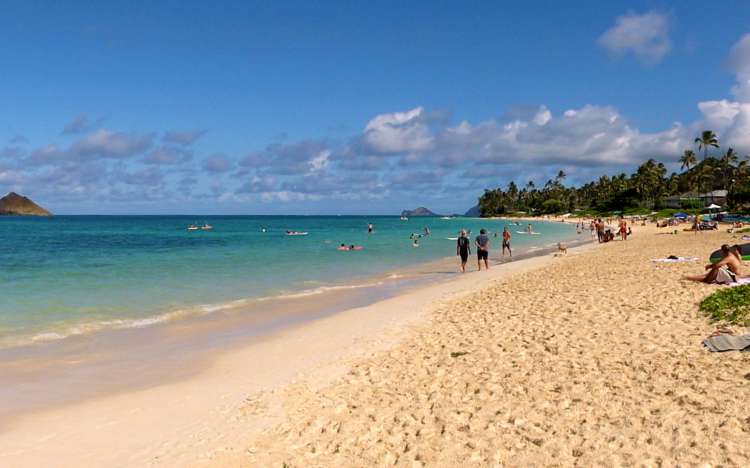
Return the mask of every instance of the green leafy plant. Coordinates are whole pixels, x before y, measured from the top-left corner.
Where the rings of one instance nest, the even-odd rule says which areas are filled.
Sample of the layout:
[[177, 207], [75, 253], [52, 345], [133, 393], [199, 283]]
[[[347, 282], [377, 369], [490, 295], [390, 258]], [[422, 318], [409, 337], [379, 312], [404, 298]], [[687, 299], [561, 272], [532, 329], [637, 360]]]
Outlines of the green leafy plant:
[[700, 309], [709, 316], [712, 320], [719, 321], [725, 321], [732, 324], [747, 326], [750, 325], [750, 285], [744, 285], [735, 287], [723, 289], [712, 294], [704, 299], [700, 304]]

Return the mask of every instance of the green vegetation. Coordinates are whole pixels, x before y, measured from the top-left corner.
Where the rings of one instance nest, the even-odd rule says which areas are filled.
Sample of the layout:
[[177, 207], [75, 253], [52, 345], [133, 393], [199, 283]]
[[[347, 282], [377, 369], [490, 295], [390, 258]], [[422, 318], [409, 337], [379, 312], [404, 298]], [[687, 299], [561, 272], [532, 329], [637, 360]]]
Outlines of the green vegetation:
[[723, 289], [712, 294], [703, 300], [700, 304], [700, 309], [708, 315], [712, 320], [719, 321], [724, 321], [733, 324], [745, 326], [750, 325], [750, 285], [744, 285], [735, 287]]
[[[719, 148], [717, 136], [708, 129], [694, 140], [705, 157], [699, 163], [693, 150], [686, 150], [678, 159], [684, 172], [668, 174], [664, 164], [650, 159], [639, 166], [634, 174], [628, 175], [622, 173], [612, 177], [605, 175], [596, 180], [577, 187], [566, 187], [563, 183], [567, 175], [561, 170], [554, 179], [548, 180], [541, 189], [530, 180], [521, 188], [513, 181], [505, 188], [486, 189], [479, 199], [479, 208], [482, 216], [506, 216], [514, 213], [535, 214], [571, 213], [575, 216], [607, 216], [621, 214], [647, 214], [665, 209], [665, 198], [688, 193], [703, 193], [719, 189], [728, 189], [727, 203], [733, 211], [750, 212], [750, 168], [747, 156], [741, 159], [732, 148], [728, 148], [719, 158], [708, 156], [709, 148]], [[698, 211], [704, 206], [699, 199], [680, 200], [680, 211]]]

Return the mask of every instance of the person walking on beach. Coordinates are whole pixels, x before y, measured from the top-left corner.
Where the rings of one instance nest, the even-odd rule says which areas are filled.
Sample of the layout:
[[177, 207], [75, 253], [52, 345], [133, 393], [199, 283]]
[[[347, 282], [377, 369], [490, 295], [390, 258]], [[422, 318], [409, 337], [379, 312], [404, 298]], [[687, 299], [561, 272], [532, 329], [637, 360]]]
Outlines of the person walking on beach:
[[627, 223], [625, 219], [621, 218], [619, 225], [619, 230], [620, 236], [623, 241], [627, 240], [627, 234], [628, 236], [627, 227]]
[[605, 225], [601, 218], [597, 220], [596, 224], [596, 228], [598, 240], [599, 244], [603, 242], [604, 234], [604, 227]]
[[504, 227], [504, 229], [502, 235], [502, 255], [504, 258], [505, 252], [506, 248], [507, 249], [509, 253], [509, 255], [512, 259], [512, 253], [510, 243], [511, 235], [507, 227]]
[[468, 257], [471, 253], [470, 247], [470, 243], [469, 239], [466, 234], [466, 231], [462, 229], [459, 236], [457, 240], [457, 256], [460, 256], [461, 262], [460, 271], [465, 274], [466, 270], [465, 267], [468, 260]]
[[488, 261], [490, 240], [486, 233], [486, 229], [480, 229], [480, 234], [476, 237], [475, 241], [477, 250], [478, 266], [478, 270], [481, 271], [482, 267], [482, 261], [484, 261], [485, 268], [489, 270], [489, 265]]

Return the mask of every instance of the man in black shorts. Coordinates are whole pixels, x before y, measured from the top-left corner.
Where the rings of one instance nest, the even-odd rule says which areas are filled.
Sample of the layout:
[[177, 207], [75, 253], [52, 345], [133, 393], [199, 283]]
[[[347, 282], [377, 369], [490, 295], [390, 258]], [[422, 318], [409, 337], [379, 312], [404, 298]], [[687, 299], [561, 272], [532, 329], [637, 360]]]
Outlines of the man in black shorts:
[[461, 230], [460, 234], [457, 240], [457, 256], [460, 256], [461, 260], [461, 265], [460, 269], [462, 273], [465, 273], [465, 266], [467, 262], [468, 258], [470, 254], [470, 242], [466, 235], [466, 230]]
[[485, 268], [489, 269], [488, 259], [489, 253], [489, 247], [490, 241], [485, 229], [481, 229], [479, 235], [477, 236], [475, 241], [477, 249], [478, 267], [479, 271], [481, 271], [482, 260], [483, 262], [484, 260]]

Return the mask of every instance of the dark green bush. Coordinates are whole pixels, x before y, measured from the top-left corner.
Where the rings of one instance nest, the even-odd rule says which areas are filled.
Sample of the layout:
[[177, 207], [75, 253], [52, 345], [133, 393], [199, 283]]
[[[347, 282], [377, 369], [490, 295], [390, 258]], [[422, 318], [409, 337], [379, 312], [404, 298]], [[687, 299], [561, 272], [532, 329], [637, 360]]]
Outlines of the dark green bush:
[[738, 287], [726, 288], [718, 291], [705, 298], [700, 304], [700, 309], [708, 315], [712, 320], [721, 321], [744, 326], [750, 325], [750, 285], [736, 286]]
[[704, 205], [702, 201], [698, 199], [685, 199], [680, 201], [680, 205], [682, 209], [700, 209], [704, 207]]

